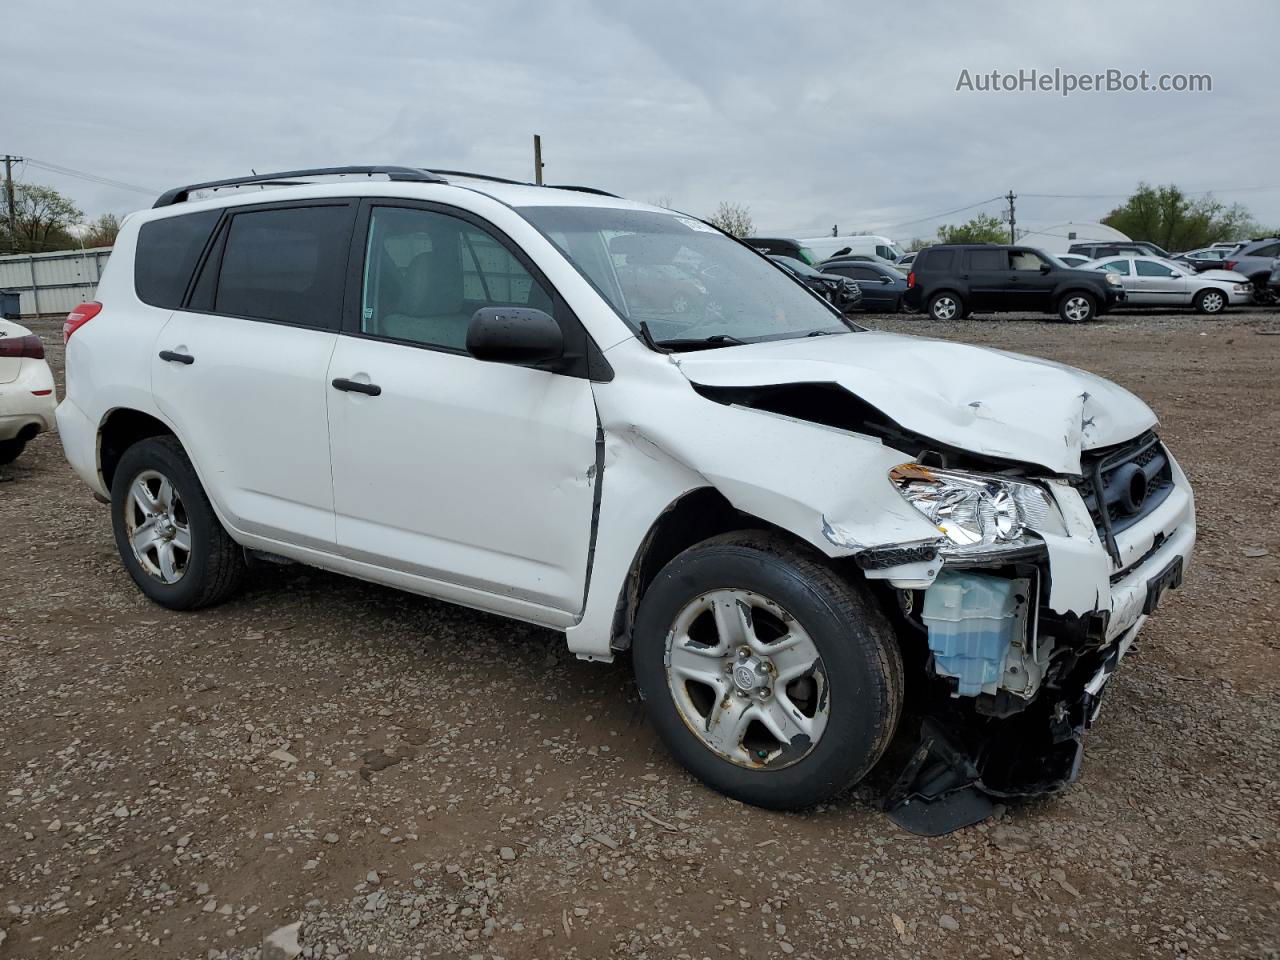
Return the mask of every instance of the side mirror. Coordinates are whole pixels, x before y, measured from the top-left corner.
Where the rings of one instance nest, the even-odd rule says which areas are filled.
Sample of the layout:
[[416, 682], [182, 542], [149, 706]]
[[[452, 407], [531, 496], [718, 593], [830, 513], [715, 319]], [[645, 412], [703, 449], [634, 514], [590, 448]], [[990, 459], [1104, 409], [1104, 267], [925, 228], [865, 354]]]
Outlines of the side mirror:
[[544, 311], [526, 307], [485, 307], [477, 310], [469, 322], [465, 346], [469, 354], [479, 360], [520, 365], [536, 365], [560, 360], [564, 354], [563, 334], [557, 322]]
[[1042, 275], [1046, 275], [1050, 273], [1052, 268], [1049, 264], [1042, 264], [1039, 269], [1039, 271]]

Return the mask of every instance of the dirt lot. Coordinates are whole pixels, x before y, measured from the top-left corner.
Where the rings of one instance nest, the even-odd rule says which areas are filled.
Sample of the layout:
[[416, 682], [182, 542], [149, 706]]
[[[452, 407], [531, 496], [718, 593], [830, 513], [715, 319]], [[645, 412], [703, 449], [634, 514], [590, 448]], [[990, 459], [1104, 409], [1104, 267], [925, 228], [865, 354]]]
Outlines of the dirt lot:
[[[1280, 335], [1276, 311], [1215, 321], [1130, 314], [1078, 329], [1034, 320], [975, 321], [948, 327], [910, 318], [870, 318], [871, 325], [993, 345], [1074, 363], [1120, 381], [1152, 403], [1198, 494], [1201, 544], [1184, 588], [1169, 596], [1112, 685], [1077, 785], [1058, 799], [1007, 809], [999, 819], [934, 841], [899, 833], [862, 793], [800, 816], [754, 811], [700, 787], [672, 763], [645, 722], [625, 658], [608, 667], [569, 658], [558, 635], [299, 567], [267, 568], [235, 602], [200, 614], [171, 614], [142, 600], [115, 557], [107, 513], [72, 476], [55, 437], [41, 437], [15, 466], [0, 469], [0, 957], [255, 957], [265, 933], [299, 920], [305, 957], [1038, 957], [1280, 957], [1280, 655], [1276, 597], [1280, 590]], [[62, 347], [55, 324], [37, 324], [60, 375]]]

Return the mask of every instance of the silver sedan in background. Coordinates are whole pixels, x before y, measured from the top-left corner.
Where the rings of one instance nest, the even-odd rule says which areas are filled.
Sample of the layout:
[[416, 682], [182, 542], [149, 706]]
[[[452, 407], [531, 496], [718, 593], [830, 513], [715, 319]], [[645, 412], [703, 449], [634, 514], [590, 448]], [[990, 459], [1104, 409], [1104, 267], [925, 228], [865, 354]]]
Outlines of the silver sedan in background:
[[1189, 267], [1167, 259], [1149, 256], [1120, 256], [1101, 258], [1082, 265], [1081, 269], [1095, 269], [1116, 274], [1120, 277], [1126, 296], [1123, 306], [1150, 305], [1167, 307], [1190, 306], [1205, 314], [1217, 314], [1230, 305], [1248, 304], [1252, 301], [1253, 287], [1245, 275], [1225, 270], [1209, 270], [1198, 273]]

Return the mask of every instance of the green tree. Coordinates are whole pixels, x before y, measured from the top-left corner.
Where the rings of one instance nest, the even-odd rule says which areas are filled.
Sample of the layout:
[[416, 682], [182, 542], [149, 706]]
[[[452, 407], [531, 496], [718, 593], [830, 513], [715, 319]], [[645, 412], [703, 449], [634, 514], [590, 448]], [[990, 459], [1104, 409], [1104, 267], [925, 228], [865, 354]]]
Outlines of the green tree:
[[960, 225], [944, 225], [938, 228], [938, 242], [943, 243], [1001, 243], [1008, 242], [1009, 234], [1007, 225], [997, 218], [988, 214], [980, 214]]
[[70, 248], [79, 244], [71, 237], [70, 228], [83, 219], [83, 213], [71, 200], [50, 187], [24, 183], [15, 186], [15, 229], [9, 237], [6, 223], [5, 246], [18, 253], [40, 252]]
[[87, 225], [87, 230], [83, 233], [82, 238], [85, 247], [108, 247], [113, 246], [121, 225], [119, 217], [113, 213], [104, 213]]
[[1155, 187], [1141, 182], [1134, 194], [1101, 221], [1134, 239], [1151, 241], [1170, 251], [1189, 250], [1216, 242], [1244, 239], [1257, 233], [1259, 227], [1247, 209], [1239, 204], [1228, 206], [1209, 195], [1193, 200], [1174, 184]]
[[715, 213], [708, 218], [708, 222], [735, 237], [742, 238], [750, 236], [754, 231], [754, 225], [748, 206], [727, 202], [721, 202]]

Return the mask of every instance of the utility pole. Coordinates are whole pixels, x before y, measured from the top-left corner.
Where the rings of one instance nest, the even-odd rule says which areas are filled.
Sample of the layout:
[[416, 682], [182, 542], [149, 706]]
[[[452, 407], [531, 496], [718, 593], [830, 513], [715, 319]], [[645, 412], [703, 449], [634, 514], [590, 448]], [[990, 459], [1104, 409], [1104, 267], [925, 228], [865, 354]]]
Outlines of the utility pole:
[[838, 225], [833, 225], [832, 232], [832, 237], [838, 237]]
[[540, 135], [536, 134], [533, 137], [535, 176], [535, 182], [538, 186], [543, 184], [543, 167]]
[[9, 236], [11, 251], [16, 250], [17, 241], [16, 206], [12, 175], [12, 163], [19, 162], [24, 158], [8, 155], [4, 155], [5, 171], [5, 193], [7, 205]]
[[1015, 204], [1016, 196], [1011, 189], [1006, 196], [1009, 205], [1008, 210], [1009, 236], [1011, 244], [1017, 243], [1015, 227], [1016, 223], [1015, 212]]

